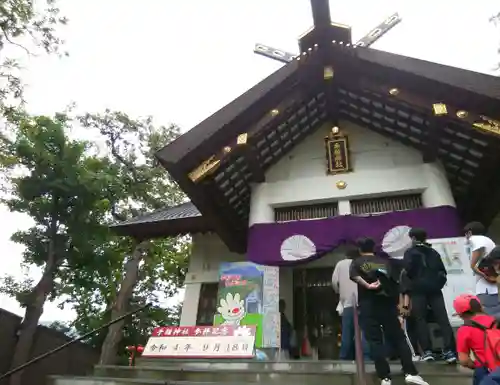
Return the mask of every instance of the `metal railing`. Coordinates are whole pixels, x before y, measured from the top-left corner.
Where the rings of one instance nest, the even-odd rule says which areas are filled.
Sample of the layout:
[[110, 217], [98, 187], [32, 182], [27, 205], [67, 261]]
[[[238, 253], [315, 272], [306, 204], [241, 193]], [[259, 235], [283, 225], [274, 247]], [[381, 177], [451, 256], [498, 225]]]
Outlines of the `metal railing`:
[[38, 356], [27, 362], [5, 373], [0, 376], [0, 381], [9, 377], [44, 359], [49, 357], [54, 354], [64, 349], [77, 342], [84, 340], [93, 335], [106, 328], [132, 315], [140, 312], [151, 306], [151, 303], [148, 303], [117, 318], [85, 334], [62, 345]]
[[[364, 353], [362, 341], [362, 334], [361, 329], [359, 323], [359, 318], [357, 309], [357, 305], [356, 307], [354, 313], [354, 319], [355, 341], [355, 350], [356, 372], [356, 385], [366, 385], [366, 375], [364, 357]], [[357, 304], [357, 299], [355, 295], [353, 295], [353, 303]]]

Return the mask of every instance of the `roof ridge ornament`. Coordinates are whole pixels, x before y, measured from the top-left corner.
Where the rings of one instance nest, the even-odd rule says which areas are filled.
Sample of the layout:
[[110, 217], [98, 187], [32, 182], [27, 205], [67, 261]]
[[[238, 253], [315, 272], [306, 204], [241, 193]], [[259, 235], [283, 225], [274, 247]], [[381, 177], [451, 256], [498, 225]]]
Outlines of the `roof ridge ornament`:
[[[390, 30], [402, 21], [402, 19], [397, 12], [390, 16], [355, 43], [351, 45], [349, 41], [345, 46], [347, 47], [358, 48], [356, 47], [368, 48], [383, 36]], [[292, 61], [296, 58], [300, 58], [300, 54], [294, 54], [274, 47], [259, 43], [254, 45], [254, 53], [284, 63], [288, 63]], [[338, 43], [343, 45], [343, 42], [332, 41], [333, 45]], [[340, 27], [338, 23], [331, 23], [332, 26]], [[311, 28], [305, 33], [311, 32]], [[315, 48], [319, 47], [316, 43]], [[301, 54], [307, 54], [305, 51]], [[348, 26], [341, 25], [345, 28]]]

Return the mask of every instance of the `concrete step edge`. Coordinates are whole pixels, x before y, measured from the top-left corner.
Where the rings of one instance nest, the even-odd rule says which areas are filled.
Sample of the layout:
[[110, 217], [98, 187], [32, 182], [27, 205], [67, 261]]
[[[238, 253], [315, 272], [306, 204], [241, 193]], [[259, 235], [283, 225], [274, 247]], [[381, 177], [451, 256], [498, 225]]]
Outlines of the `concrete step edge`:
[[[103, 381], [101, 382], [109, 381], [113, 381], [124, 382], [134, 384], [139, 384], [144, 385], [142, 384], [161, 385], [166, 385], [166, 380], [142, 379], [123, 377], [113, 377], [91, 376], [73, 376], [55, 375], [51, 375], [47, 378], [53, 381], [60, 379], [63, 380], [76, 380], [80, 381], [84, 380], [93, 381]], [[171, 384], [170, 380], [168, 383]]]
[[[93, 371], [109, 370], [125, 372], [128, 371], [146, 371], [169, 372], [213, 372], [250, 373], [262, 373], [285, 374], [304, 374], [327, 375], [331, 376], [332, 374], [339, 375], [352, 375], [356, 373], [354, 370], [343, 370], [340, 368], [329, 371], [323, 371], [319, 372], [313, 369], [293, 368], [281, 369], [265, 367], [257, 368], [232, 368], [228, 366], [224, 368], [202, 367], [192, 367], [186, 368], [181, 365], [177, 366], [141, 366], [137, 367], [110, 365], [96, 365]], [[462, 377], [470, 374], [459, 370], [455, 371], [442, 371], [436, 366], [429, 366], [424, 369], [420, 367], [422, 375], [431, 376]], [[365, 369], [367, 374], [374, 374], [374, 368], [370, 367]], [[399, 374], [400, 368], [397, 369], [391, 368], [393, 373]]]

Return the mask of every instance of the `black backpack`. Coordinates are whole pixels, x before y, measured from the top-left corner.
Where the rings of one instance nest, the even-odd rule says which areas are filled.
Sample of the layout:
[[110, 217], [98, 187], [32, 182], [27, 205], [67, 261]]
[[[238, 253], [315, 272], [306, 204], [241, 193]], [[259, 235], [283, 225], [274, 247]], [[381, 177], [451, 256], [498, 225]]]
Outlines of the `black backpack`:
[[420, 244], [415, 247], [414, 253], [415, 251], [421, 254], [421, 264], [416, 281], [419, 282], [414, 285], [427, 292], [441, 291], [447, 282], [447, 274], [441, 270], [441, 266], [442, 262], [440, 254], [428, 244]]

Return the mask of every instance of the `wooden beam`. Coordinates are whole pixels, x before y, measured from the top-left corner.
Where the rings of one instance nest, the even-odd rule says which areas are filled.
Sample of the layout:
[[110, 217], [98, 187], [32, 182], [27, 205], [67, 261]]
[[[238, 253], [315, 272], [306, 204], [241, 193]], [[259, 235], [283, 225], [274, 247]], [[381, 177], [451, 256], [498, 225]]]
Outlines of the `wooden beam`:
[[488, 152], [485, 153], [483, 159], [480, 163], [476, 177], [471, 181], [470, 188], [464, 198], [460, 203], [462, 216], [468, 220], [474, 220], [475, 215], [476, 217], [487, 215], [493, 208], [489, 207], [489, 203], [496, 195], [500, 195], [500, 174], [498, 170], [500, 166], [500, 147], [491, 145]]
[[235, 234], [230, 222], [224, 220], [226, 215], [223, 210], [217, 210], [217, 206], [214, 201], [212, 196], [206, 193], [206, 190], [189, 179], [188, 174], [177, 165], [173, 166], [165, 165], [160, 157], [160, 161], [178, 183], [180, 188], [188, 195], [192, 202], [198, 209], [203, 216], [207, 218], [215, 231], [230, 250], [234, 252], [243, 252], [245, 247], [245, 240]]
[[312, 11], [312, 15], [313, 19], [314, 27], [318, 29], [329, 28], [331, 25], [331, 17], [329, 4], [329, 0], [310, 0]]
[[423, 158], [424, 163], [431, 163], [436, 161], [438, 157], [438, 151], [440, 147], [441, 139], [443, 135], [443, 127], [447, 124], [442, 118], [443, 114], [446, 115], [446, 112], [439, 110], [438, 106], [433, 106], [433, 115], [429, 119], [429, 124], [426, 135], [427, 139], [423, 144], [422, 148]]
[[252, 182], [257, 183], [261, 183], [265, 182], [265, 172], [263, 168], [258, 159], [255, 148], [254, 141], [251, 137], [249, 141], [243, 150], [245, 159], [246, 159], [249, 168], [252, 174]]

